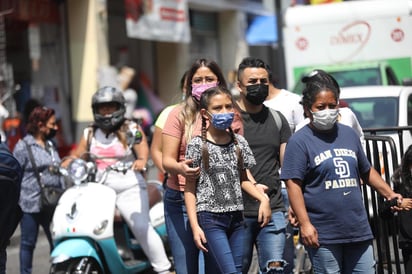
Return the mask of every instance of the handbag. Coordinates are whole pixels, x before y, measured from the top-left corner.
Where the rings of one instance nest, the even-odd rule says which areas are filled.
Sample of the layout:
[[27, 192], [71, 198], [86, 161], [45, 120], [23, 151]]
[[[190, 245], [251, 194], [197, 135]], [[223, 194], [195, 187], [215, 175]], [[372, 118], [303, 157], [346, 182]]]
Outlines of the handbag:
[[26, 145], [28, 152], [29, 158], [35, 171], [35, 174], [36, 178], [41, 190], [40, 195], [41, 193], [40, 207], [41, 211], [45, 211], [50, 214], [52, 215], [54, 212], [54, 210], [57, 205], [58, 201], [63, 193], [64, 189], [58, 187], [52, 186], [48, 186], [41, 183], [40, 174], [38, 170], [37, 166], [35, 162], [31, 148], [24, 139], [23, 141], [27, 144]]

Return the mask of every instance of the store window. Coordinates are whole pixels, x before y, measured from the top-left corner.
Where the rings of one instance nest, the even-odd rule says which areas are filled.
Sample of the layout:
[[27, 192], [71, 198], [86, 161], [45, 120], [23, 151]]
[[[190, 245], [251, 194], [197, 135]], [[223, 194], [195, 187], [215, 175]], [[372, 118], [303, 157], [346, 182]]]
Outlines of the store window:
[[65, 26], [65, 3], [61, 1], [39, 0], [1, 0], [0, 5], [0, 14], [5, 14], [0, 25], [0, 76], [6, 89], [0, 89], [0, 95], [9, 97], [7, 101], [2, 102], [9, 113], [2, 123], [6, 142], [11, 150], [18, 141], [25, 134], [24, 124], [32, 108], [39, 104], [52, 108], [56, 111], [56, 116], [59, 126], [59, 130], [56, 137], [57, 146], [61, 157], [67, 155], [71, 147], [74, 137], [72, 133], [71, 109], [69, 104], [71, 96], [69, 85], [69, 70]]
[[206, 58], [217, 61], [219, 60], [218, 30], [218, 17], [217, 13], [211, 12], [196, 11], [190, 10], [190, 18], [191, 34], [192, 40], [190, 46], [190, 57], [191, 61], [192, 61], [198, 58]]

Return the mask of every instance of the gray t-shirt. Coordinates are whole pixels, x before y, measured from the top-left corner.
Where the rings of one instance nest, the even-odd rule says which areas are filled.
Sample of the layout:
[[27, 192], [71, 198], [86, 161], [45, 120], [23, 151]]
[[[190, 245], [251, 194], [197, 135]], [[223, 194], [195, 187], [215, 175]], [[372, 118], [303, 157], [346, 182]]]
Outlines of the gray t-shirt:
[[[223, 145], [214, 144], [210, 141], [206, 141], [209, 153], [209, 169], [205, 170], [202, 158], [202, 138], [198, 136], [192, 139], [188, 145], [186, 152], [186, 159], [193, 159], [193, 167], [201, 166], [201, 171], [200, 176], [197, 182], [196, 191], [196, 202], [197, 212], [204, 211], [217, 213], [237, 211], [243, 210], [243, 203], [238, 164], [236, 153], [236, 146], [233, 142]], [[244, 169], [252, 167], [256, 162], [247, 142], [242, 136], [235, 134], [240, 150], [241, 148], [244, 165]]]

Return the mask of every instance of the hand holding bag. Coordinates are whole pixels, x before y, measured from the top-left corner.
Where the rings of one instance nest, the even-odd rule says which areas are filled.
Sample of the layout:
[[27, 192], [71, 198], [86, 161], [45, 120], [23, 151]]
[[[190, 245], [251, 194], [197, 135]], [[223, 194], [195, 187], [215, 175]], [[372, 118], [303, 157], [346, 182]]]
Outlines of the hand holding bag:
[[24, 141], [26, 144], [27, 149], [30, 160], [35, 171], [35, 175], [37, 179], [37, 181], [41, 189], [41, 198], [40, 205], [41, 211], [45, 211], [51, 215], [53, 215], [55, 208], [57, 205], [58, 201], [63, 193], [64, 191], [63, 189], [58, 187], [52, 186], [47, 186], [41, 183], [40, 173], [39, 172], [36, 165], [31, 148], [27, 143], [28, 142]]

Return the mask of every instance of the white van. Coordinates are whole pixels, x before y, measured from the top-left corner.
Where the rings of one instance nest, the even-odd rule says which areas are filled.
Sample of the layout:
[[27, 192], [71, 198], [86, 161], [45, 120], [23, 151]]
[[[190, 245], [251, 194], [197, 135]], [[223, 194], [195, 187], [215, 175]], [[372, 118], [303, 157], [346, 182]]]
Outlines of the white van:
[[[300, 81], [302, 75], [314, 68], [322, 69], [335, 75], [340, 85], [345, 86], [354, 86], [364, 82], [370, 85], [387, 85], [407, 82], [412, 76], [412, 0], [362, 0], [358, 1], [347, 1], [318, 5], [298, 5], [286, 8], [283, 28], [286, 69], [288, 89], [292, 90], [296, 83]], [[375, 63], [373, 71], [379, 72], [377, 77], [369, 72], [365, 71], [365, 65], [370, 67], [370, 63]], [[346, 73], [354, 70], [355, 73]], [[392, 79], [394, 74], [396, 80]]]
[[[364, 130], [377, 129], [376, 135], [385, 135], [390, 136], [394, 139], [398, 153], [398, 159], [400, 162], [400, 153], [399, 138], [396, 132], [392, 131], [381, 130], [384, 128], [403, 127], [412, 125], [412, 87], [408, 86], [362, 86], [358, 87], [345, 87], [341, 89], [340, 99], [345, 101], [356, 115], [361, 125]], [[412, 134], [410, 130], [404, 130], [402, 134], [403, 142], [403, 153], [412, 143]]]
[[[365, 138], [369, 131], [377, 130], [375, 135], [383, 136], [390, 136], [394, 141], [397, 152], [397, 162], [400, 164], [401, 157], [398, 132], [390, 131], [381, 131], [381, 129], [399, 127], [403, 127], [412, 125], [412, 87], [400, 86], [362, 86], [360, 87], [345, 87], [341, 88], [340, 100], [344, 100], [356, 115], [363, 129], [366, 130]], [[381, 167], [379, 171], [383, 179], [392, 185], [392, 183], [390, 179], [394, 172], [391, 152], [389, 147], [386, 146], [388, 152], [387, 156], [383, 154], [382, 143], [378, 143], [379, 156], [378, 160]], [[372, 222], [374, 216], [372, 195], [379, 197], [367, 185], [366, 189], [368, 198], [368, 211]], [[403, 151], [405, 152], [408, 146], [412, 144], [412, 139], [411, 130], [403, 130], [402, 136], [403, 140]], [[384, 158], [386, 157], [388, 161], [388, 169], [385, 171]], [[371, 160], [374, 158], [372, 149], [371, 154]]]

